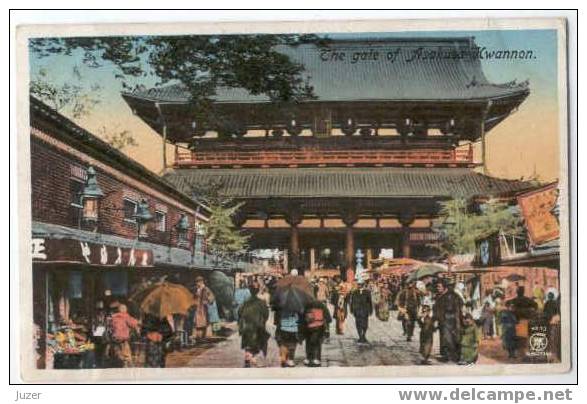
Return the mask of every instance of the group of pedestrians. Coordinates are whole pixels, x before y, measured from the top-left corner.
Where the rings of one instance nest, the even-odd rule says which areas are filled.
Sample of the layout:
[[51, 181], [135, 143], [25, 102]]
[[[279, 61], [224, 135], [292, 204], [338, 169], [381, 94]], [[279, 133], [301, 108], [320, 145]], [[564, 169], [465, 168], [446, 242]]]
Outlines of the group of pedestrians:
[[[270, 303], [274, 314], [273, 318], [275, 327], [275, 339], [279, 348], [280, 363], [282, 367], [295, 367], [294, 361], [297, 346], [305, 342], [305, 365], [311, 367], [321, 366], [323, 341], [328, 338], [332, 318], [327, 305], [328, 293], [319, 293], [300, 310], [290, 310], [279, 306], [274, 303]], [[262, 283], [257, 279], [248, 284], [249, 297], [237, 309], [239, 333], [241, 337], [241, 348], [245, 351], [244, 367], [254, 367], [257, 362], [257, 355], [262, 352], [266, 355], [268, 342], [270, 335], [266, 328], [270, 313], [267, 300], [260, 297], [260, 292], [262, 288], [270, 289], [268, 285]], [[290, 276], [298, 276], [297, 271], [293, 270]]]
[[[264, 288], [270, 296], [273, 288], [261, 279], [248, 285], [242, 284], [235, 293], [239, 330], [242, 340], [242, 348], [245, 352], [245, 366], [255, 366], [257, 354], [267, 351], [267, 344], [271, 336], [265, 328], [272, 310], [275, 329], [274, 337], [279, 348], [280, 363], [282, 367], [293, 367], [297, 346], [305, 343], [305, 366], [322, 366], [322, 345], [330, 335], [330, 325], [332, 321], [337, 335], [344, 335], [346, 321], [350, 313], [353, 317], [359, 344], [368, 344], [369, 321], [375, 319], [384, 322], [397, 320], [401, 322], [403, 334], [407, 342], [412, 341], [419, 327], [419, 342], [420, 364], [430, 365], [435, 338], [439, 339], [439, 354], [436, 359], [441, 362], [451, 362], [463, 365], [473, 364], [478, 360], [480, 340], [501, 337], [503, 348], [510, 358], [515, 358], [520, 345], [519, 323], [542, 316], [549, 322], [556, 321], [560, 309], [552, 292], [546, 294], [541, 308], [534, 300], [526, 297], [524, 287], [518, 286], [516, 298], [506, 300], [504, 292], [497, 287], [487, 292], [485, 299], [473, 302], [453, 277], [431, 277], [426, 282], [403, 279], [377, 279], [344, 281], [338, 276], [331, 278], [315, 279], [311, 281], [315, 298], [301, 310], [288, 310], [271, 303], [271, 298], [260, 298], [260, 290]], [[290, 276], [297, 276], [297, 271], [293, 270]]]
[[[171, 314], [162, 318], [142, 312], [135, 301], [110, 298], [100, 302], [101, 309], [97, 310], [92, 327], [92, 341], [95, 345], [96, 367], [133, 367], [138, 365], [137, 360], [141, 351], [137, 347], [144, 346], [144, 367], [165, 367], [166, 356], [171, 350], [193, 344], [214, 334], [214, 327], [220, 320], [214, 294], [206, 284], [205, 279], [198, 275], [191, 290], [193, 297], [193, 303], [187, 314]], [[163, 280], [144, 280], [132, 293], [137, 294]]]

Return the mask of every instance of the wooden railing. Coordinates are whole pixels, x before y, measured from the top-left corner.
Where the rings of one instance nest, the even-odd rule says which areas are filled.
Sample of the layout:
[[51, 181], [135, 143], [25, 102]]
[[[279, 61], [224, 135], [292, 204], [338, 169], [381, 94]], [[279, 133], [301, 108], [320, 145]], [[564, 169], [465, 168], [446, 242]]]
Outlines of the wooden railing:
[[441, 150], [435, 149], [427, 150], [423, 149], [411, 150], [326, 150], [268, 151], [264, 150], [254, 151], [192, 151], [176, 147], [174, 166], [179, 167], [226, 167], [301, 166], [309, 166], [382, 165], [386, 166], [393, 165], [416, 165], [421, 166], [436, 165], [459, 166], [474, 166], [473, 150], [470, 144], [466, 149]]

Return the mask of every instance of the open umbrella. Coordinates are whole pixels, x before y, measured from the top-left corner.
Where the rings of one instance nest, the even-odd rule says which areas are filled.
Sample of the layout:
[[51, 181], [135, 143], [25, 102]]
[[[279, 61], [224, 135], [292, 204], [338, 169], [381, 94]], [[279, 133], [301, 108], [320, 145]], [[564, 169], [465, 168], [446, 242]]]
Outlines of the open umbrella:
[[312, 287], [304, 277], [300, 276], [287, 276], [277, 281], [272, 298], [272, 304], [280, 309], [292, 312], [302, 313], [306, 305], [310, 302], [314, 300], [313, 291]]
[[418, 267], [415, 271], [411, 272], [408, 278], [409, 281], [414, 281], [429, 276], [433, 276], [442, 273], [446, 272], [446, 269], [440, 265], [428, 263]]
[[215, 297], [220, 310], [221, 310], [222, 314], [226, 314], [232, 307], [234, 294], [234, 280], [220, 271], [214, 271], [207, 277], [208, 285]]
[[506, 279], [511, 282], [515, 282], [524, 280], [526, 279], [524, 276], [514, 273], [509, 275], [504, 279]]
[[138, 304], [141, 311], [159, 318], [163, 318], [172, 314], [186, 314], [194, 302], [192, 293], [184, 286], [167, 282], [161, 282], [147, 288], [132, 296], [131, 299]]

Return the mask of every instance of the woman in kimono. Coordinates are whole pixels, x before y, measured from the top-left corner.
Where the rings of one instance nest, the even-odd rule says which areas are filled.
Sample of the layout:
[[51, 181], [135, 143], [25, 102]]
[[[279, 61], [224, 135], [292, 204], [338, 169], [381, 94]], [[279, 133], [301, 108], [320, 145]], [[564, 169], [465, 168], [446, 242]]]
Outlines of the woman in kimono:
[[481, 314], [481, 318], [480, 318], [483, 329], [483, 339], [493, 338], [494, 334], [494, 311], [489, 302], [485, 302]]
[[471, 314], [468, 313], [464, 315], [462, 333], [460, 342], [461, 352], [461, 357], [459, 363], [461, 365], [467, 365], [475, 363], [478, 358], [479, 336], [479, 331]]
[[256, 356], [259, 352], [263, 351], [266, 356], [267, 349], [267, 342], [270, 334], [266, 331], [266, 323], [269, 316], [269, 311], [266, 303], [258, 297], [259, 288], [255, 285], [250, 286], [250, 297], [238, 308], [238, 321], [239, 333], [241, 337], [241, 347], [245, 352], [244, 367], [251, 367], [256, 365]]

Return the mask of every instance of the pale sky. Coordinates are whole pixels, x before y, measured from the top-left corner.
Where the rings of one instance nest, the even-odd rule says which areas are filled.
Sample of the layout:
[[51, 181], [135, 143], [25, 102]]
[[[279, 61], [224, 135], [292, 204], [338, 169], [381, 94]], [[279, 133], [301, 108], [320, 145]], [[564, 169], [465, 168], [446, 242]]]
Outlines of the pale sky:
[[[514, 179], [536, 175], [543, 181], [555, 180], [559, 175], [559, 138], [557, 72], [557, 39], [555, 30], [508, 30], [504, 31], [413, 32], [407, 33], [330, 34], [329, 37], [411, 37], [474, 36], [477, 44], [490, 50], [508, 49], [513, 50], [532, 50], [537, 57], [530, 60], [482, 60], [483, 69], [490, 82], [505, 83], [515, 79], [519, 82], [529, 79], [531, 93], [518, 110], [489, 132], [487, 139], [487, 162], [489, 173], [494, 176]], [[124, 152], [155, 172], [161, 171], [161, 138], [137, 117], [133, 115], [121, 96], [122, 86], [114, 76], [112, 67], [90, 68], [83, 65], [79, 54], [74, 53], [70, 56], [61, 55], [38, 59], [31, 57], [31, 72], [36, 73], [42, 68], [46, 70], [51, 80], [57, 83], [72, 82], [74, 66], [79, 66], [82, 76], [82, 85], [88, 88], [97, 83], [102, 87], [101, 95], [102, 101], [88, 117], [82, 119], [77, 123], [96, 135], [103, 126], [129, 130], [140, 144], [136, 147], [128, 147]], [[150, 88], [156, 84], [156, 79], [147, 77], [136, 81]], [[170, 157], [173, 148], [169, 147]]]

